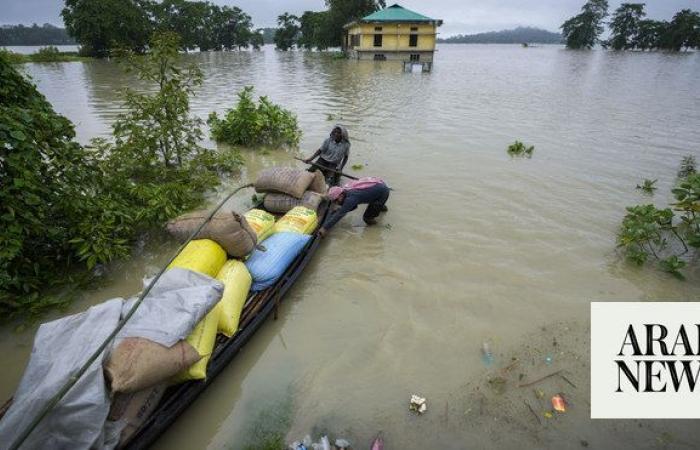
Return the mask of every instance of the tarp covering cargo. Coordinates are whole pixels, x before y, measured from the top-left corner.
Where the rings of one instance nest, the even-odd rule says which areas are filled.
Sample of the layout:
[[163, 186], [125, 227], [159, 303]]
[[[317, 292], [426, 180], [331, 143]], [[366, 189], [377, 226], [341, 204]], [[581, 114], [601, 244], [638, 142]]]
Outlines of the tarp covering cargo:
[[[199, 239], [211, 239], [220, 245], [231, 257], [244, 257], [252, 251], [257, 241], [256, 233], [248, 224], [245, 217], [232, 211], [216, 213], [212, 218], [194, 238]], [[178, 217], [168, 222], [167, 229], [169, 233], [182, 242], [186, 241], [196, 229], [205, 221], [209, 214], [207, 211], [196, 211]]]
[[256, 233], [258, 242], [261, 242], [272, 234], [272, 230], [275, 223], [275, 217], [268, 212], [260, 209], [250, 209], [245, 215], [248, 222], [251, 227]]
[[266, 251], [255, 250], [246, 262], [246, 265], [253, 279], [252, 291], [260, 291], [274, 284], [303, 249], [311, 237], [308, 235], [292, 232], [282, 232], [274, 234], [263, 242]]
[[261, 171], [255, 183], [255, 188], [257, 192], [266, 193], [273, 192], [284, 193], [292, 196], [296, 198], [301, 199], [304, 193], [309, 187], [314, 180], [315, 175], [305, 170], [283, 167], [273, 167]]
[[271, 212], [278, 213], [285, 213], [297, 206], [303, 206], [316, 211], [323, 200], [323, 195], [310, 190], [306, 191], [301, 199], [290, 196], [286, 194], [270, 193], [265, 196], [264, 203], [265, 209]]
[[288, 212], [281, 218], [277, 222], [273, 228], [273, 233], [286, 232], [293, 232], [305, 234], [310, 234], [315, 230], [318, 224], [318, 219], [316, 211], [302, 206], [297, 206]]
[[[0, 443], [11, 445], [46, 403], [85, 362], [115, 328], [129, 303], [119, 298], [96, 305], [84, 312], [41, 325], [35, 337], [32, 355], [15, 394], [12, 405], [0, 422]], [[197, 318], [213, 308], [221, 297], [223, 286], [214, 279], [185, 270], [173, 269], [164, 274], [117, 338], [145, 337], [163, 345], [171, 345], [183, 339], [190, 333]], [[106, 351], [88, 370], [39, 424], [24, 443], [21, 449], [58, 448], [82, 449], [97, 448], [110, 448], [117, 443], [107, 437], [112, 433], [105, 433], [105, 421], [111, 407], [102, 367]], [[149, 328], [148, 322], [157, 323], [157, 327]]]
[[168, 267], [173, 268], [179, 267], [201, 273], [214, 278], [226, 261], [226, 253], [214, 240], [204, 239], [190, 241], [177, 256]]
[[229, 337], [233, 335], [237, 330], [241, 313], [253, 280], [245, 264], [237, 260], [229, 260], [222, 268], [216, 278], [224, 284], [224, 292], [221, 300], [216, 307], [220, 310], [218, 326], [218, 331]]

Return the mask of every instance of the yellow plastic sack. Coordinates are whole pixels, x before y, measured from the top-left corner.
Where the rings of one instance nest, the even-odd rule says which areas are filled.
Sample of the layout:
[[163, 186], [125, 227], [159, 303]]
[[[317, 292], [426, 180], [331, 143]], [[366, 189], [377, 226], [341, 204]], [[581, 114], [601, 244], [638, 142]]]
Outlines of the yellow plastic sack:
[[312, 209], [298, 205], [288, 212], [274, 225], [273, 232], [295, 232], [303, 234], [310, 234], [314, 231], [318, 224], [318, 218], [316, 212]]
[[216, 307], [220, 310], [218, 325], [218, 331], [230, 338], [237, 331], [242, 310], [252, 283], [252, 278], [245, 264], [240, 261], [232, 259], [226, 262], [215, 278], [224, 284], [224, 290], [222, 298]]
[[259, 243], [273, 233], [272, 229], [275, 223], [275, 217], [271, 214], [263, 210], [257, 209], [252, 209], [244, 215], [249, 225], [257, 233], [257, 242]]
[[219, 318], [220, 314], [220, 310], [217, 304], [195, 327], [186, 340], [199, 354], [202, 358], [197, 362], [185, 370], [176, 375], [172, 384], [180, 383], [189, 380], [197, 380], [206, 378], [206, 373], [207, 365], [212, 353], [215, 343]]
[[216, 276], [226, 261], [227, 257], [226, 251], [214, 241], [208, 239], [192, 240], [187, 245], [167, 268], [177, 267], [187, 269], [208, 275], [212, 277]]

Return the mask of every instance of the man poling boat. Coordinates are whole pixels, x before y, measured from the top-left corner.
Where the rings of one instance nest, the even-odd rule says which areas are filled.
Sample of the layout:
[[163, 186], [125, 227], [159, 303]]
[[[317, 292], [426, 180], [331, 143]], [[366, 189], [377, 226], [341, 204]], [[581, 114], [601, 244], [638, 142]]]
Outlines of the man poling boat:
[[[303, 160], [306, 164], [313, 164], [309, 171], [313, 172], [317, 170], [321, 170], [329, 185], [333, 186], [337, 185], [340, 179], [340, 175], [349, 158], [349, 153], [351, 145], [347, 129], [338, 123], [331, 132], [329, 137], [325, 139], [320, 148], [310, 157]], [[314, 164], [311, 163], [318, 158]]]

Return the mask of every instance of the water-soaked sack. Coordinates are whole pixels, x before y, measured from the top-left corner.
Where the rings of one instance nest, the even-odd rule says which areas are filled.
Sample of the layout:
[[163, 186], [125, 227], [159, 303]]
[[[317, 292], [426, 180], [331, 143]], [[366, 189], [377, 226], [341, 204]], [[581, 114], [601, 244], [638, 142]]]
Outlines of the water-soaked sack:
[[254, 250], [250, 257], [245, 263], [253, 279], [252, 291], [260, 291], [274, 284], [303, 249], [312, 236], [293, 232], [281, 232], [274, 234], [263, 242], [266, 251]]
[[201, 356], [190, 344], [183, 340], [172, 346], [168, 347], [144, 338], [136, 337], [130, 337], [122, 340], [111, 353], [104, 365], [105, 375], [111, 382], [111, 392], [132, 393], [148, 388], [165, 381], [200, 360]]
[[274, 167], [261, 171], [255, 183], [255, 187], [256, 191], [262, 193], [275, 192], [288, 194], [296, 198], [301, 199], [305, 191], [307, 190], [314, 179], [315, 175], [305, 170], [283, 167]]
[[250, 209], [245, 215], [246, 219], [251, 227], [257, 233], [257, 241], [261, 242], [272, 234], [272, 230], [275, 222], [275, 217], [268, 212], [260, 209]]
[[326, 183], [325, 178], [320, 170], [316, 170], [314, 173], [314, 178], [308, 189], [311, 191], [321, 194], [326, 194], [328, 189]]
[[216, 278], [224, 284], [224, 291], [221, 301], [216, 305], [220, 310], [219, 320], [217, 325], [218, 331], [226, 336], [230, 337], [237, 331], [242, 310], [252, 283], [252, 278], [247, 268], [243, 262], [236, 260], [228, 260], [219, 272]]
[[[216, 242], [224, 248], [228, 254], [234, 257], [243, 257], [249, 254], [257, 243], [257, 236], [244, 217], [232, 211], [226, 212], [217, 212], [196, 236], [197, 239], [210, 239]], [[204, 211], [196, 211], [181, 216], [168, 222], [167, 227], [168, 232], [180, 241], [185, 241], [208, 216], [210, 212]]]
[[311, 234], [316, 228], [318, 224], [318, 219], [316, 211], [302, 206], [295, 207], [278, 220], [273, 229], [273, 233], [286, 232], [293, 232], [305, 234]]
[[211, 277], [215, 277], [226, 261], [226, 252], [215, 241], [205, 239], [195, 240], [189, 242], [168, 267], [169, 268], [178, 267], [205, 274]]
[[161, 384], [133, 393], [117, 393], [112, 400], [108, 418], [107, 424], [117, 422], [122, 429], [119, 440], [119, 446], [126, 444], [143, 423], [153, 412], [159, 403], [167, 387], [165, 384]]
[[291, 196], [285, 194], [273, 193], [266, 194], [264, 201], [264, 206], [266, 210], [276, 213], [285, 213], [297, 206], [303, 206], [313, 210], [317, 210], [324, 197], [322, 194], [308, 190], [303, 195], [302, 199], [297, 199]]

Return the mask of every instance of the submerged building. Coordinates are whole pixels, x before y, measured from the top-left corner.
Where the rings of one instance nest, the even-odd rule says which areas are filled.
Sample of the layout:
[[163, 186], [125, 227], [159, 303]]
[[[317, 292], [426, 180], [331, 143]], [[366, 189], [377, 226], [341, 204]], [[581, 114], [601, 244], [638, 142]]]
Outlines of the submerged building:
[[358, 20], [344, 25], [345, 32], [343, 44], [343, 49], [350, 58], [376, 60], [398, 60], [403, 61], [432, 63], [436, 44], [437, 28], [442, 24], [442, 20], [436, 20], [394, 4], [384, 9], [377, 11]]

